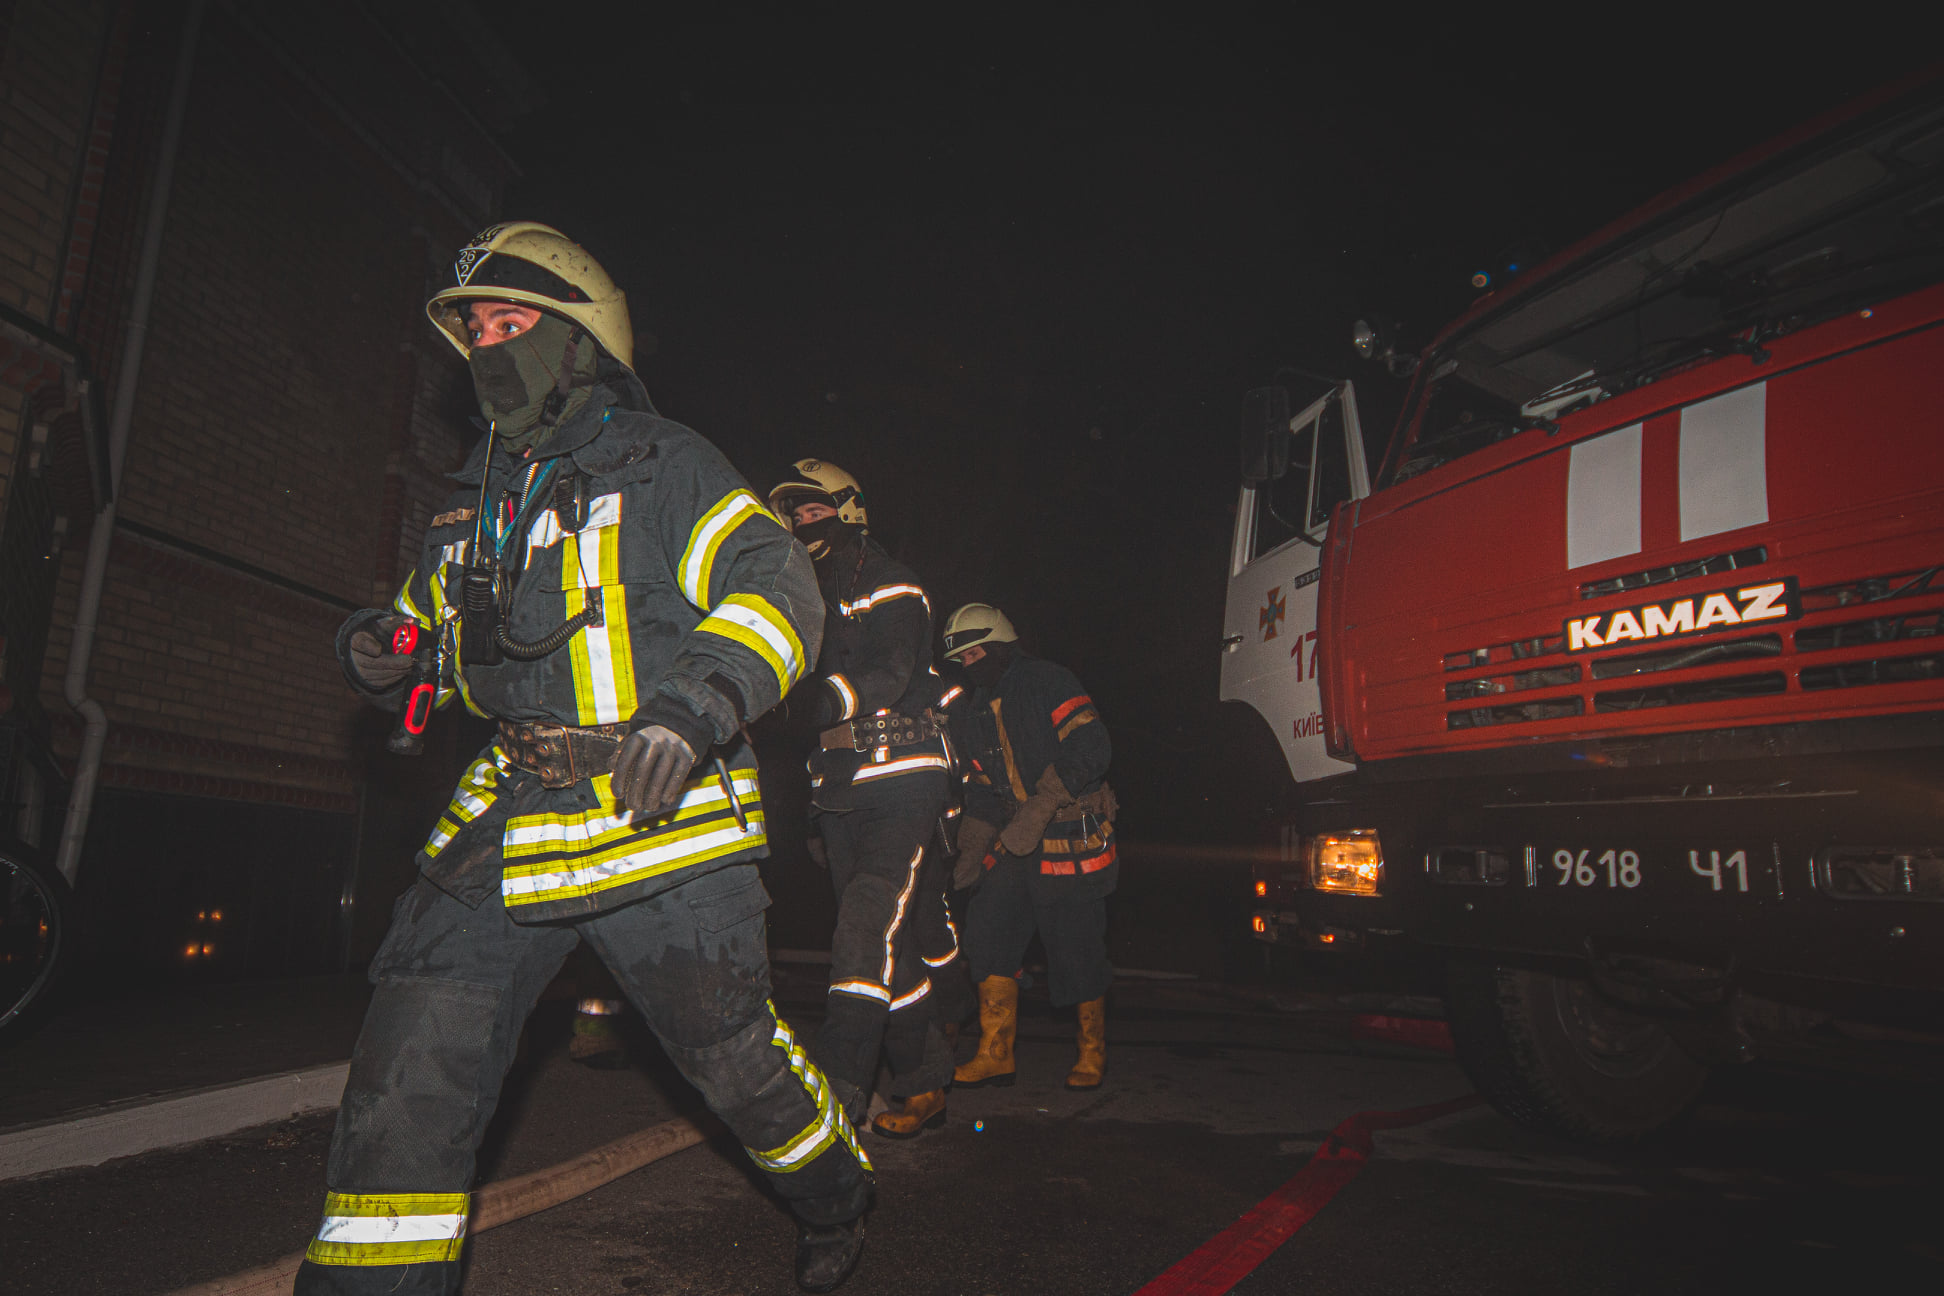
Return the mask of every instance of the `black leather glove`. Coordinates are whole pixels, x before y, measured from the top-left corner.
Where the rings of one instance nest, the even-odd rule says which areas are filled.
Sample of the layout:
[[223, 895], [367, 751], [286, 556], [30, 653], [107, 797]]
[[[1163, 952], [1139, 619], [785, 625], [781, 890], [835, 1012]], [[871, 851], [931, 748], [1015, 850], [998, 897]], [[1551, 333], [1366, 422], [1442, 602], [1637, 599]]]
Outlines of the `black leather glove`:
[[372, 621], [367, 628], [359, 629], [349, 637], [348, 646], [352, 666], [364, 684], [374, 692], [384, 692], [401, 683], [412, 668], [411, 655], [390, 652], [390, 645], [393, 633], [411, 619], [403, 616], [390, 616]]
[[655, 816], [673, 808], [679, 799], [684, 782], [698, 758], [690, 744], [671, 729], [658, 725], [651, 725], [632, 733], [624, 740], [616, 756], [611, 784], [617, 803], [633, 812]]

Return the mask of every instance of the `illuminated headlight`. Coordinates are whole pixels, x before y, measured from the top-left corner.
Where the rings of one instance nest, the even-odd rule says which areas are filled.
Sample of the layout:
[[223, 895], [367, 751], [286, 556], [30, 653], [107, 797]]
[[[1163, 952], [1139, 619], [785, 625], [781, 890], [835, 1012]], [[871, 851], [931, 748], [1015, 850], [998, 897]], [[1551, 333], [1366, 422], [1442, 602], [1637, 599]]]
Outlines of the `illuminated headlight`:
[[1320, 891], [1369, 896], [1381, 894], [1383, 859], [1377, 831], [1373, 829], [1354, 829], [1310, 837], [1308, 845], [1308, 867], [1311, 886]]

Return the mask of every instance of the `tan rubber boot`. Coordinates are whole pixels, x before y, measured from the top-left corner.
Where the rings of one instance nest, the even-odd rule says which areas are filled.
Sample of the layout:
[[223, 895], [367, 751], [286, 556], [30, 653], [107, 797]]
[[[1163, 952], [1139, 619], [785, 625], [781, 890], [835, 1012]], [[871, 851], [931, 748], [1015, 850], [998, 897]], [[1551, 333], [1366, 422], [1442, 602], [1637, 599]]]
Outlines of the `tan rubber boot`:
[[989, 976], [978, 985], [981, 1036], [977, 1052], [972, 1059], [955, 1070], [954, 1083], [960, 1087], [1007, 1086], [1014, 1083], [1016, 1075], [1013, 1051], [1017, 1025], [1018, 983], [1013, 977]]
[[1101, 1086], [1105, 1065], [1105, 1018], [1104, 997], [1081, 1003], [1077, 1007], [1078, 1027], [1077, 1031], [1078, 1061], [1064, 1082], [1068, 1090], [1090, 1090]]
[[872, 1131], [887, 1138], [907, 1139], [916, 1138], [923, 1130], [942, 1127], [946, 1118], [944, 1090], [934, 1090], [905, 1098], [897, 1111], [887, 1110], [879, 1113], [871, 1122]]

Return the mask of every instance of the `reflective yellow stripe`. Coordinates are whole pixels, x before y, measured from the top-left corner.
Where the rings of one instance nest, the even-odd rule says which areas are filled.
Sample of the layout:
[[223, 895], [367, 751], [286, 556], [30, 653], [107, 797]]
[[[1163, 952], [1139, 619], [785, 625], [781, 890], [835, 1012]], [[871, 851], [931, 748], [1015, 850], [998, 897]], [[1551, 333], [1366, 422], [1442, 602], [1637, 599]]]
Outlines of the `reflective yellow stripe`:
[[1029, 798], [1017, 767], [1002, 715], [1002, 698], [995, 697], [988, 703], [994, 717], [1004, 763], [1010, 786], [1016, 798], [1022, 803]]
[[411, 583], [409, 579], [400, 590], [393, 603], [394, 611], [401, 615], [407, 616], [418, 622], [423, 626], [429, 626], [432, 622], [418, 608], [411, 596]]
[[[708, 773], [692, 775], [674, 809], [652, 819], [621, 808], [611, 802], [611, 775], [597, 775], [590, 781], [601, 807], [573, 813], [546, 813], [516, 816], [509, 824], [504, 843], [506, 857], [512, 859], [548, 853], [591, 851], [614, 842], [667, 832], [683, 824], [718, 818], [730, 812], [719, 774]], [[755, 770], [740, 770], [733, 773], [733, 786], [746, 809], [760, 796], [760, 786]]]
[[583, 725], [614, 723], [633, 717], [637, 703], [625, 594], [619, 582], [619, 525], [608, 525], [566, 535], [561, 550], [561, 583], [565, 593], [565, 616], [572, 617], [587, 608], [587, 586], [599, 586], [603, 605], [603, 625], [582, 629], [569, 644], [578, 720]]
[[496, 761], [503, 758], [495, 747], [494, 759], [481, 758], [473, 763], [461, 777], [452, 799], [423, 849], [427, 857], [436, 858], [462, 827], [486, 811], [497, 799], [497, 784], [503, 769]]
[[743, 522], [753, 517], [763, 516], [775, 523], [776, 519], [748, 490], [736, 490], [726, 496], [703, 515], [692, 530], [685, 550], [677, 569], [681, 589], [690, 602], [700, 610], [711, 610], [709, 595], [715, 559], [724, 540]]
[[1057, 739], [1062, 741], [1076, 729], [1097, 719], [1097, 715], [1092, 709], [1085, 709], [1072, 716], [1057, 732]]
[[468, 1193], [367, 1195], [328, 1193], [319, 1231], [306, 1250], [306, 1258], [314, 1264], [338, 1266], [399, 1265], [457, 1260], [465, 1237], [469, 1204]]
[[[625, 588], [619, 581], [619, 526], [608, 526], [568, 536], [562, 548], [563, 585], [566, 589], [565, 613], [570, 617], [586, 608], [588, 594], [574, 585], [590, 579], [599, 584], [603, 610], [602, 625], [585, 627], [569, 642], [579, 720], [582, 725], [611, 724], [632, 718], [639, 707]], [[594, 572], [581, 570], [585, 539], [594, 537]]]
[[799, 1044], [790, 1028], [776, 1014], [772, 1003], [769, 1008], [774, 1025], [772, 1044], [784, 1051], [790, 1068], [797, 1076], [816, 1106], [817, 1116], [805, 1129], [781, 1147], [765, 1152], [746, 1147], [746, 1152], [758, 1166], [773, 1173], [791, 1173], [812, 1161], [825, 1150], [841, 1141], [867, 1173], [873, 1169], [848, 1120], [831, 1093], [826, 1079]]
[[786, 693], [803, 671], [804, 650], [791, 621], [765, 600], [755, 595], [738, 593], [727, 596], [697, 627], [697, 631], [713, 633], [740, 643], [765, 661], [775, 673], [781, 693]]
[[895, 1012], [910, 1006], [922, 1000], [929, 995], [932, 989], [932, 983], [928, 976], [913, 990], [905, 995], [893, 1000], [890, 1005], [890, 1010]]
[[[760, 787], [754, 771], [737, 771], [733, 782], [749, 823], [746, 833], [735, 821], [717, 775], [693, 776], [675, 812], [652, 819], [613, 809], [601, 808], [579, 813], [516, 816], [509, 821], [503, 844], [502, 896], [509, 909], [594, 894], [708, 861], [767, 846], [766, 821], [760, 806]], [[610, 775], [598, 775], [591, 783], [604, 808], [611, 804]]]

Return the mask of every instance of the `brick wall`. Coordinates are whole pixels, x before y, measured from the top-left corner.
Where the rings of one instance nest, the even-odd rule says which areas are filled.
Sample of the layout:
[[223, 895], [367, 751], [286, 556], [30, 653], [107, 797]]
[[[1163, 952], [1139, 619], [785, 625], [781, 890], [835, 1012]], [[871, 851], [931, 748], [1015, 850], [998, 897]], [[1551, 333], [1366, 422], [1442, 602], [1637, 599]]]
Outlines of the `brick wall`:
[[[0, 302], [41, 323], [50, 321], [68, 226], [105, 28], [107, 5], [99, 0], [12, 0], [0, 5]], [[0, 382], [0, 509], [5, 507], [21, 451], [26, 390], [44, 380], [38, 370], [25, 379], [9, 364], [11, 381]]]
[[[471, 230], [398, 175], [396, 166], [258, 46], [261, 34], [213, 7], [200, 40], [119, 504], [129, 528], [115, 537], [89, 686], [111, 718], [103, 783], [348, 810], [368, 756], [372, 714], [345, 687], [331, 653], [332, 635], [346, 608], [388, 601], [462, 448], [464, 371], [430, 336], [421, 312], [427, 269]], [[78, 542], [69, 551], [53, 620], [42, 696], [56, 714], [82, 557]]]

